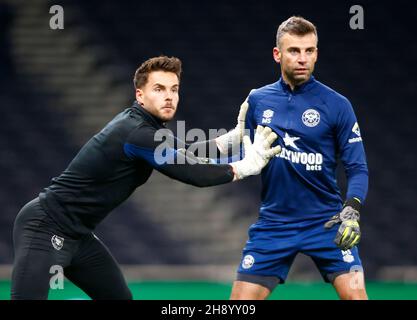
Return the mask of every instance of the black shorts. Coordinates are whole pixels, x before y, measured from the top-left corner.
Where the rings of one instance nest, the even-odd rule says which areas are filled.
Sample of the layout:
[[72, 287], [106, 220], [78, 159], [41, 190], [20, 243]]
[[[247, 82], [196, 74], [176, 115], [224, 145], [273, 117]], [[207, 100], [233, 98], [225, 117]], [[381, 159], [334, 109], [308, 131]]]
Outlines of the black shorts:
[[12, 277], [11, 299], [48, 299], [49, 289], [56, 289], [56, 284], [53, 280], [57, 277], [58, 272], [62, 272], [64, 276], [80, 288], [92, 299], [132, 299], [132, 295], [117, 263], [105, 245], [92, 233], [77, 239], [65, 235], [43, 209], [40, 204], [38, 197], [24, 206], [16, 217], [13, 233], [14, 250], [15, 256]]

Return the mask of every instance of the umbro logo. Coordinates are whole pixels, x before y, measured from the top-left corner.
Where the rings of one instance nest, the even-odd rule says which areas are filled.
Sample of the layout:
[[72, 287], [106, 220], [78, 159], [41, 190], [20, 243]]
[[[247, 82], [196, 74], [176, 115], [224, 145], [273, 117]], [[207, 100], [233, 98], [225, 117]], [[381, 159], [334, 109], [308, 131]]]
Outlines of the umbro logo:
[[274, 114], [274, 111], [270, 109], [268, 109], [263, 112], [262, 124], [267, 124], [271, 123], [271, 120]]

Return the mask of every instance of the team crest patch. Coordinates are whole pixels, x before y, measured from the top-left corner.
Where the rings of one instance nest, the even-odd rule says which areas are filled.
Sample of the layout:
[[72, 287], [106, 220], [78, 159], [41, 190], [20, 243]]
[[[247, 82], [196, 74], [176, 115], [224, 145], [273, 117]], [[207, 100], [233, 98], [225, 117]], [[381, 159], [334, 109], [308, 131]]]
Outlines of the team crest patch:
[[64, 239], [65, 238], [54, 235], [53, 236], [51, 239], [51, 242], [55, 250], [61, 250], [63, 246], [64, 242]]
[[242, 263], [242, 268], [244, 269], [248, 269], [252, 267], [255, 261], [254, 257], [251, 255], [246, 255], [243, 260]]
[[343, 260], [348, 263], [352, 263], [354, 260], [354, 258], [351, 252], [351, 250], [342, 250]]
[[302, 115], [302, 120], [305, 126], [306, 125], [308, 127], [314, 127], [318, 125], [320, 121], [320, 113], [314, 109], [307, 109]]

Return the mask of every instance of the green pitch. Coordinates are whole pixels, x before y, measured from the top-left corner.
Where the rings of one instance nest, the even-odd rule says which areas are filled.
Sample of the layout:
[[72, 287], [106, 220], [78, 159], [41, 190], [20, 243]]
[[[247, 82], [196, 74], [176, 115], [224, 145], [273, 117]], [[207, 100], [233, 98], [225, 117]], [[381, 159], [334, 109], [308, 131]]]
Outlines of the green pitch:
[[[232, 285], [228, 283], [218, 283], [203, 281], [193, 281], [185, 282], [175, 281], [153, 282], [147, 281], [145, 282], [130, 282], [129, 286], [136, 300], [172, 300], [176, 299], [181, 300], [228, 300]], [[298, 299], [307, 300], [332, 300], [338, 298], [331, 285], [323, 283], [287, 283], [284, 285], [278, 286], [270, 297], [271, 300], [294, 300]], [[384, 299], [393, 300], [398, 299], [417, 300], [417, 283], [409, 284], [397, 283], [367, 282], [367, 288], [368, 294], [370, 299]], [[50, 290], [49, 299], [54, 300], [85, 299], [89, 299], [81, 290], [69, 282], [65, 282], [63, 290]], [[10, 289], [10, 281], [0, 281], [0, 300], [4, 300], [9, 299]]]

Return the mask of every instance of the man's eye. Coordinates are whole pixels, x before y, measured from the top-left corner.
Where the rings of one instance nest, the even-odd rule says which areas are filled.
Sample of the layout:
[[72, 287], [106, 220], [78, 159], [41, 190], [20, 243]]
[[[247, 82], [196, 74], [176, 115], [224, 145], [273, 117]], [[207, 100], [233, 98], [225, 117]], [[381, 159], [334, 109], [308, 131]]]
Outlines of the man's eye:
[[179, 91], [178, 88], [176, 88], [172, 89], [173, 94], [174, 93], [177, 93]]
[[154, 91], [159, 92], [161, 92], [161, 88], [155, 88]]

